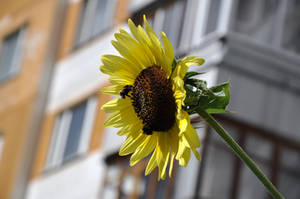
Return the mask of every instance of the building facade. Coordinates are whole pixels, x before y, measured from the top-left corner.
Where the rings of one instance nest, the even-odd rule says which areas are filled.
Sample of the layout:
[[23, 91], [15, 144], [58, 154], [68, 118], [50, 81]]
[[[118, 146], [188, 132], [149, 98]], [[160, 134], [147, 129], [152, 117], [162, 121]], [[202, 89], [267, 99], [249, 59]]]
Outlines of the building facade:
[[55, 1], [41, 1], [28, 0], [24, 1], [1, 1], [0, 16], [0, 94], [1, 98], [0, 107], [0, 137], [1, 142], [0, 165], [0, 199], [12, 198], [13, 194], [16, 190], [16, 184], [21, 175], [20, 171], [23, 166], [22, 162], [26, 155], [23, 152], [31, 141], [27, 139], [30, 137], [29, 129], [32, 122], [32, 116], [39, 89], [40, 79], [43, 69], [44, 60], [47, 53], [47, 47], [51, 36], [49, 32], [52, 26], [55, 5]]
[[[124, 139], [116, 135], [116, 129], [110, 128], [104, 129], [103, 125], [106, 115], [100, 111], [101, 105], [110, 99], [102, 94], [98, 91], [108, 84], [107, 77], [99, 71], [101, 54], [117, 54], [110, 42], [120, 27], [128, 30], [127, 20], [130, 16], [137, 25], [142, 23], [142, 14], [146, 14], [149, 21], [156, 32], [164, 31], [171, 41], [175, 49], [176, 56], [194, 55], [204, 57], [206, 61], [204, 66], [191, 68], [194, 70], [207, 72], [199, 77], [207, 80], [209, 86], [229, 80], [231, 81], [231, 100], [229, 108], [235, 114], [215, 116], [254, 160], [283, 194], [287, 198], [296, 199], [300, 197], [299, 187], [300, 183], [300, 127], [299, 122], [300, 104], [300, 67], [299, 12], [300, 4], [295, 0], [115, 0], [68, 0], [62, 1], [38, 0], [27, 0], [4, 4], [0, 8], [0, 119], [0, 185], [1, 189], [0, 198], [57, 199], [89, 198], [94, 199], [130, 198], [149, 199], [172, 198], [176, 199], [201, 198], [234, 198], [245, 199], [270, 197], [263, 187], [252, 174], [234, 155], [213, 131], [203, 123], [197, 130], [202, 140], [201, 154], [203, 158], [201, 162], [192, 157], [188, 166], [184, 168], [175, 164], [173, 178], [158, 182], [156, 170], [149, 176], [143, 176], [147, 159], [134, 167], [129, 167], [128, 157], [118, 157], [117, 152]], [[40, 85], [43, 81], [43, 70], [50, 66], [54, 69], [49, 73], [49, 85], [42, 93]], [[54, 55], [52, 61], [47, 59], [53, 40], [53, 31], [57, 36], [57, 46], [53, 50]], [[38, 100], [43, 101], [40, 115], [34, 113]], [[40, 126], [34, 126], [35, 116], [41, 116]], [[62, 8], [61, 15], [57, 14], [57, 8]], [[60, 20], [61, 26], [55, 26]], [[27, 153], [30, 147], [32, 154]], [[41, 92], [45, 98], [40, 97]]]

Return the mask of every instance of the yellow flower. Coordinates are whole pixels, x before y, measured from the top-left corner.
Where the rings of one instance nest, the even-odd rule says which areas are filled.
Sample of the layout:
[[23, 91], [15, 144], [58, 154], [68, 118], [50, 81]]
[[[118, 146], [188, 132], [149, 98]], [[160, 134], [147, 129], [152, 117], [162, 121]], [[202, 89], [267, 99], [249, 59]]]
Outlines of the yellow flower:
[[189, 163], [191, 149], [197, 159], [201, 158], [196, 149], [200, 146], [200, 140], [195, 130], [191, 124], [189, 114], [182, 109], [186, 94], [183, 79], [189, 66], [194, 65], [201, 65], [205, 61], [201, 58], [192, 56], [183, 58], [178, 64], [172, 73], [172, 64], [174, 60], [174, 51], [172, 45], [163, 31], [162, 35], [163, 46], [144, 16], [145, 30], [140, 26], [136, 27], [129, 18], [128, 23], [132, 36], [124, 30], [120, 28], [120, 33], [115, 34], [116, 41], [112, 41], [112, 45], [117, 49], [121, 56], [109, 55], [103, 55], [101, 58], [103, 65], [99, 67], [103, 73], [110, 75], [110, 81], [113, 85], [102, 89], [103, 93], [119, 96], [122, 96], [112, 100], [102, 106], [102, 110], [112, 115], [105, 121], [105, 126], [119, 127], [118, 135], [127, 137], [120, 150], [119, 155], [125, 155], [132, 154], [130, 160], [130, 165], [133, 166], [151, 153], [153, 153], [147, 165], [145, 173], [147, 175], [152, 172], [154, 168], [158, 167], [159, 171], [158, 179], [166, 179], [166, 169], [169, 163], [169, 176], [171, 177], [174, 159], [178, 160], [180, 165], [185, 166]]

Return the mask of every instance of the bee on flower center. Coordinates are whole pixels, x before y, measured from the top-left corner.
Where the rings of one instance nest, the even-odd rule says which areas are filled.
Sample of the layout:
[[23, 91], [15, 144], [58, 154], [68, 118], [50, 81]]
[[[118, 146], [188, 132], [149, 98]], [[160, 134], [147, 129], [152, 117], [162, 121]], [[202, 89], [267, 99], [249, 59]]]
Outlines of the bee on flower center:
[[[155, 131], [167, 131], [172, 128], [175, 122], [176, 109], [176, 105], [174, 95], [172, 88], [171, 80], [167, 79], [166, 73], [158, 66], [154, 65], [142, 70], [135, 80], [134, 85], [126, 85], [120, 93], [121, 97], [124, 98], [127, 96], [131, 98], [134, 109], [137, 115], [142, 121], [144, 126], [143, 129], [144, 134], [151, 135]], [[132, 92], [130, 96], [127, 93]]]
[[120, 93], [120, 95], [124, 100], [127, 95], [128, 98], [129, 96], [130, 98], [129, 93], [132, 89], [132, 85], [126, 85], [126, 87], [125, 85], [123, 89]]

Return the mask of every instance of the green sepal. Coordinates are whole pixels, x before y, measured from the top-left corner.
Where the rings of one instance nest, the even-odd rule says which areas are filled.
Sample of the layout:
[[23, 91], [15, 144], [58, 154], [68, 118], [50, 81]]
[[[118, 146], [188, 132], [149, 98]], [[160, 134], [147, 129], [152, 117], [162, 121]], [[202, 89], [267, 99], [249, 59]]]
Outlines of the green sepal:
[[188, 71], [190, 72], [186, 72], [186, 74], [184, 78], [184, 81], [194, 76], [204, 74], [204, 72]]
[[216, 108], [216, 109], [213, 108], [209, 108], [205, 110], [207, 113], [212, 114], [229, 113], [231, 113], [231, 114], [235, 112], [228, 111], [230, 110], [220, 109]]
[[229, 103], [230, 99], [230, 82], [226, 82], [216, 86], [207, 89], [207, 85], [206, 81], [192, 78], [190, 78], [199, 74], [196, 72], [189, 72], [189, 74], [185, 76], [184, 81], [185, 85], [184, 85], [186, 92], [185, 106], [183, 108], [190, 114], [195, 113], [195, 108], [200, 107], [206, 111], [210, 114], [225, 113], [232, 113], [226, 109], [226, 107]]
[[175, 69], [179, 61], [178, 62], [176, 58], [174, 58], [172, 64], [172, 74]]

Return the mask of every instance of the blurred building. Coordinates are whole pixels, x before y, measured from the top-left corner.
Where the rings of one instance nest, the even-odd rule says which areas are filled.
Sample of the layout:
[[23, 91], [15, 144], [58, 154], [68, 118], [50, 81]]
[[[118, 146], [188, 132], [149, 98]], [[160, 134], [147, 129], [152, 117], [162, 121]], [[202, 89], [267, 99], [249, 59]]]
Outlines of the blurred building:
[[28, 167], [23, 164], [24, 160], [28, 157], [24, 152], [31, 144], [31, 134], [29, 131], [33, 118], [32, 116], [34, 111], [40, 85], [44, 61], [47, 54], [47, 47], [51, 37], [50, 32], [54, 17], [54, 1], [38, 1], [28, 0], [24, 1], [1, 1], [0, 12], [0, 113], [0, 190], [0, 199], [12, 198], [13, 192], [17, 191], [16, 188], [18, 179], [24, 174], [20, 171]]
[[208, 81], [209, 86], [229, 80], [232, 84], [230, 109], [236, 114], [216, 117], [257, 163], [286, 198], [296, 199], [300, 197], [300, 105], [300, 29], [299, 2], [295, 0], [118, 0], [30, 0], [1, 2], [0, 13], [0, 191], [0, 199], [12, 198], [45, 199], [101, 198], [105, 199], [122, 198], [156, 199], [165, 198], [185, 199], [194, 198], [216, 199], [231, 198], [246, 199], [270, 197], [254, 176], [234, 155], [211, 129], [202, 124], [198, 131], [202, 141], [202, 163], [192, 157], [187, 168], [175, 166], [173, 178], [158, 182], [156, 170], [149, 176], [144, 177], [144, 171], [147, 161], [143, 161], [133, 168], [129, 168], [128, 157], [118, 157], [117, 152], [123, 140], [116, 135], [116, 128], [103, 129], [105, 114], [98, 110], [109, 98], [98, 91], [108, 84], [107, 77], [99, 72], [101, 54], [117, 54], [110, 43], [119, 28], [127, 29], [127, 18], [131, 17], [136, 24], [140, 24], [145, 13], [156, 32], [165, 31], [174, 46], [177, 56], [196, 55], [206, 58], [205, 67], [196, 67], [192, 69], [208, 72], [200, 77]]

